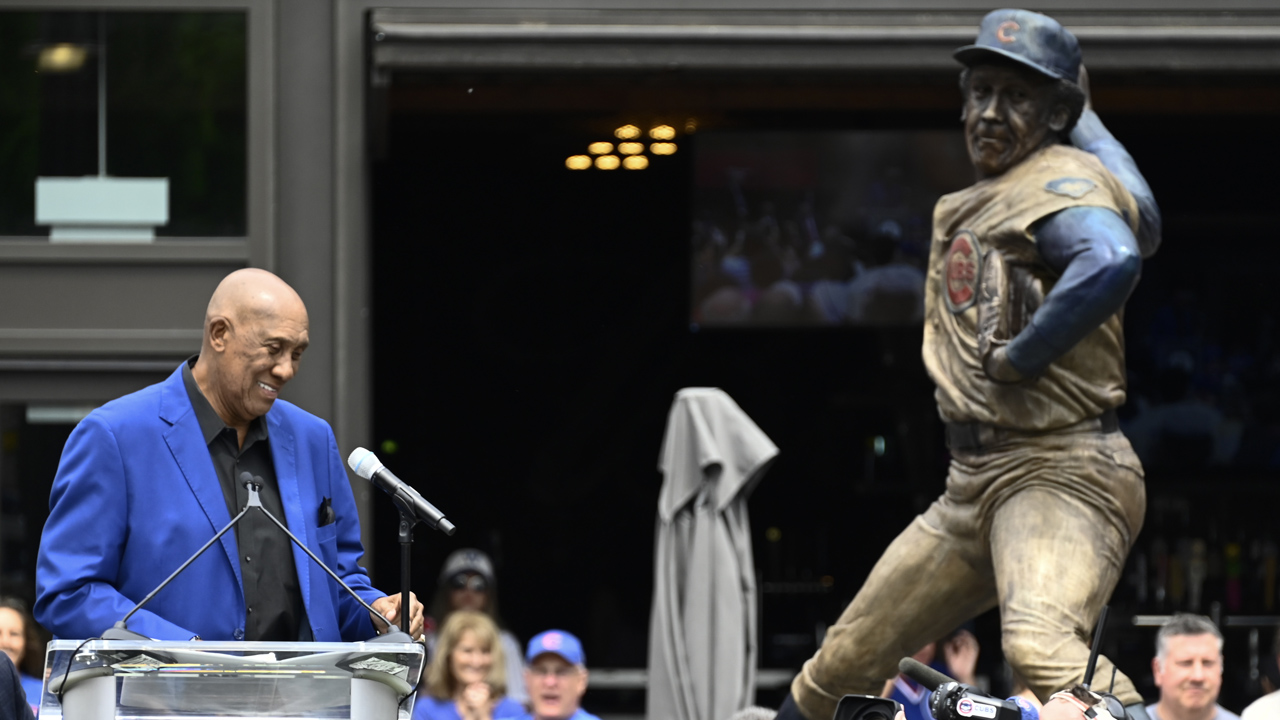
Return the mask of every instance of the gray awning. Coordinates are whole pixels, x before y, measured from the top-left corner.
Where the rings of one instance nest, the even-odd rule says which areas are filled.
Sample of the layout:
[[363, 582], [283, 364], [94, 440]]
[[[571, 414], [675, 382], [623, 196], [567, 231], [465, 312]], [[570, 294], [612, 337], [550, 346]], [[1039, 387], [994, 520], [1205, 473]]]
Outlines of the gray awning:
[[[563, 71], [641, 71], [680, 69], [697, 71], [924, 72], [956, 69], [950, 52], [973, 39], [981, 12], [769, 12], [721, 11], [499, 10], [379, 9], [370, 14], [372, 60], [377, 70], [485, 71], [492, 70]], [[1280, 11], [1189, 11], [1147, 12], [1054, 13], [1080, 38], [1089, 68], [1111, 71], [1273, 72], [1280, 69]]]

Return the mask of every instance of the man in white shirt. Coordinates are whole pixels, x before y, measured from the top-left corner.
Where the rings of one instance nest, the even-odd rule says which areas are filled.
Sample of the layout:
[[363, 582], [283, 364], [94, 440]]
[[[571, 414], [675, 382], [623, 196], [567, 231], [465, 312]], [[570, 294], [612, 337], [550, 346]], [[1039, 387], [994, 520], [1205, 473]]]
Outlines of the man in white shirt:
[[[1276, 690], [1252, 702], [1241, 714], [1242, 720], [1267, 720], [1280, 717], [1280, 690]], [[1278, 628], [1272, 646], [1278, 664], [1280, 664], [1280, 628]]]
[[1223, 672], [1222, 657], [1223, 636], [1215, 624], [1204, 616], [1180, 613], [1173, 616], [1160, 630], [1157, 636], [1157, 655], [1153, 660], [1154, 683], [1161, 689], [1159, 702], [1147, 706], [1147, 711], [1153, 720], [1240, 720], [1238, 716], [1217, 704]]

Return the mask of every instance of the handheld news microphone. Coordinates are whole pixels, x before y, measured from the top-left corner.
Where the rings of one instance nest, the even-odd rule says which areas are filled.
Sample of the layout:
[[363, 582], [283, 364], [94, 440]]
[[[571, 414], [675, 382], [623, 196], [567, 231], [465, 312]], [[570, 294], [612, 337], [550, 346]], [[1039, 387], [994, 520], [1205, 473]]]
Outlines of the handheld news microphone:
[[991, 696], [972, 686], [962, 683], [910, 657], [903, 657], [899, 664], [900, 671], [926, 688], [934, 691], [928, 704], [935, 720], [960, 720], [970, 718], [978, 718], [982, 720], [1039, 720], [1039, 711], [1023, 698], [1013, 697], [1003, 700]]
[[348, 464], [353, 472], [380, 488], [394, 499], [398, 507], [430, 526], [448, 535], [454, 534], [456, 527], [445, 518], [443, 513], [426, 500], [411, 486], [401, 480], [388, 470], [371, 451], [358, 447], [349, 455]]

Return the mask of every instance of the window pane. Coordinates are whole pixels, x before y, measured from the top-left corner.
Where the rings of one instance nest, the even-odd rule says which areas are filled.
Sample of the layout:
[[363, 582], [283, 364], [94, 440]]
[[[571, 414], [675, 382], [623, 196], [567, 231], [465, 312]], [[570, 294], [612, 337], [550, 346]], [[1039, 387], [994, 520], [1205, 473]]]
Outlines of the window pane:
[[0, 235], [48, 235], [49, 227], [35, 225], [35, 178], [99, 175], [99, 71], [101, 38], [105, 37], [106, 75], [106, 175], [115, 178], [168, 178], [168, 223], [155, 228], [156, 236], [240, 237], [246, 234], [247, 97], [246, 14], [236, 12], [0, 12], [0, 128]]

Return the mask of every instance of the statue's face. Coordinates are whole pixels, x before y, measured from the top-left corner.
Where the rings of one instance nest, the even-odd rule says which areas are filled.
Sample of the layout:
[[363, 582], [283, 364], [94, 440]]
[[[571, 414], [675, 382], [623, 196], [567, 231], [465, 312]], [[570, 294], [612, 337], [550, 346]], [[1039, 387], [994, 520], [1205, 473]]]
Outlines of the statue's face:
[[965, 89], [964, 124], [969, 156], [981, 178], [1000, 175], [1035, 151], [1056, 140], [1056, 133], [1066, 126], [1067, 109], [1056, 101], [1054, 82], [1031, 70], [1003, 64], [980, 64], [971, 68]]

